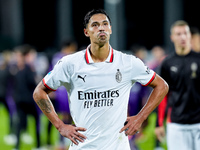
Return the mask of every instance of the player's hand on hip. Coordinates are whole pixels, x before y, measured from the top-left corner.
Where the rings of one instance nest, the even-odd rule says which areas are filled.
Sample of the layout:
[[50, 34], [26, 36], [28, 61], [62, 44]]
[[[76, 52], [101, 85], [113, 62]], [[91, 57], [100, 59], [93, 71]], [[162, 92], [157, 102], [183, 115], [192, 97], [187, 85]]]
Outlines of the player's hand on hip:
[[137, 116], [130, 116], [132, 117], [127, 117], [127, 119], [124, 125], [124, 126], [120, 131], [120, 133], [124, 131], [125, 131], [125, 134], [128, 135], [133, 135], [139, 133], [140, 127], [141, 129], [142, 124], [143, 120], [142, 122]]
[[155, 130], [155, 134], [157, 138], [160, 142], [164, 142], [165, 136], [165, 130], [164, 126], [159, 126], [161, 127], [156, 127]]
[[74, 144], [78, 145], [79, 142], [84, 142], [84, 141], [86, 138], [87, 137], [82, 134], [77, 131], [86, 131], [86, 129], [81, 127], [76, 127], [71, 125], [67, 125], [65, 124], [59, 131], [61, 135], [71, 140]]

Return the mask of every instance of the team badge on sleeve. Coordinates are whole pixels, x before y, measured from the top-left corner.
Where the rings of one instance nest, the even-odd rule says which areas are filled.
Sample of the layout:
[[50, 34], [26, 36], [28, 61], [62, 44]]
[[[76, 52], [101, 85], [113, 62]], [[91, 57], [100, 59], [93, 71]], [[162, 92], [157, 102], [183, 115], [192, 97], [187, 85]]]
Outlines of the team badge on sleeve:
[[146, 71], [149, 75], [150, 74], [150, 70], [148, 66], [146, 69]]
[[119, 69], [117, 69], [117, 72], [115, 76], [116, 77], [116, 81], [119, 83], [120, 83], [122, 79], [122, 75]]

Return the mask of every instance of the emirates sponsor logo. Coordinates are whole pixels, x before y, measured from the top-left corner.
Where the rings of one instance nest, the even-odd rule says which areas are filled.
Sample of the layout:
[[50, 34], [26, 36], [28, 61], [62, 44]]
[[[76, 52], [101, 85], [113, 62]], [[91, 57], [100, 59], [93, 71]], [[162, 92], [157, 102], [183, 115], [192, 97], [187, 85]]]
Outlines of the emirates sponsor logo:
[[78, 100], [83, 101], [83, 105], [84, 109], [86, 109], [96, 107], [110, 107], [114, 105], [114, 98], [120, 97], [119, 96], [119, 90], [110, 90], [102, 92], [99, 92], [95, 90], [95, 91], [90, 92], [78, 91]]

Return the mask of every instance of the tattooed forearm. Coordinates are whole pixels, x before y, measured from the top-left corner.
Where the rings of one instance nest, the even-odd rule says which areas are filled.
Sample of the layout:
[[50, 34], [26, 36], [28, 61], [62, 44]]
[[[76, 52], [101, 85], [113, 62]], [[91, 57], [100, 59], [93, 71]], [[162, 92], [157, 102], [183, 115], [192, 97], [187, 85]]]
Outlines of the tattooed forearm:
[[49, 113], [51, 112], [51, 103], [48, 101], [50, 100], [42, 99], [38, 101], [37, 102], [38, 105], [44, 112]]

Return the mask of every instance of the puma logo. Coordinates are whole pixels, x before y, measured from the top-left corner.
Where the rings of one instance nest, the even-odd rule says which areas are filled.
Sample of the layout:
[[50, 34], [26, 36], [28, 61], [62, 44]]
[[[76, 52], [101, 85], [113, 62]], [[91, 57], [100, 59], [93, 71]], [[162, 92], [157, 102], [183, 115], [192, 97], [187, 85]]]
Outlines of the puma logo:
[[78, 78], [82, 79], [85, 83], [85, 79], [86, 75], [83, 77], [82, 78], [79, 74], [78, 77]]

